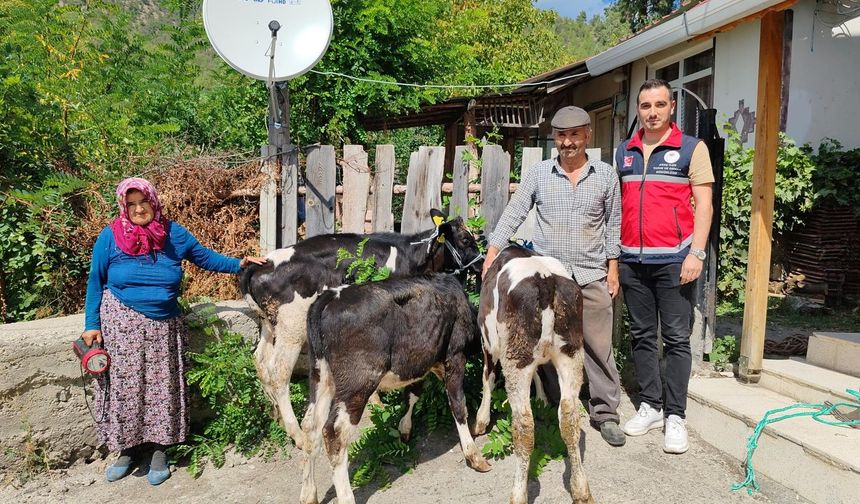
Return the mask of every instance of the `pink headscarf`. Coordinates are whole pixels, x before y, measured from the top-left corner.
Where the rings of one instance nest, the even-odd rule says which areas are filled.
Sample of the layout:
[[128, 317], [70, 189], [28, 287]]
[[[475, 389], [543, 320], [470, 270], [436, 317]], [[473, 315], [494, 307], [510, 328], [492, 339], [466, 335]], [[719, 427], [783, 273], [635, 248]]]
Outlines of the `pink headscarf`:
[[[121, 214], [110, 224], [116, 243], [123, 252], [130, 255], [142, 255], [162, 249], [166, 240], [166, 234], [167, 220], [162, 216], [160, 203], [154, 186], [146, 180], [141, 178], [127, 178], [118, 185], [116, 193]], [[149, 224], [142, 226], [132, 223], [129, 217], [126, 202], [127, 193], [132, 190], [137, 190], [144, 194], [154, 210], [154, 218]]]

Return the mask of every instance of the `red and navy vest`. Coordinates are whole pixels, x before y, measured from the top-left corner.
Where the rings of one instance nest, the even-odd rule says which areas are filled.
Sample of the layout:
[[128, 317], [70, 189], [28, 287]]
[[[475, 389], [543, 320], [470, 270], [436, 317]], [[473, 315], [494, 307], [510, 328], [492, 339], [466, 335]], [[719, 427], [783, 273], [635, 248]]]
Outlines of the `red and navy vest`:
[[683, 262], [689, 251], [693, 236], [694, 216], [691, 201], [692, 191], [689, 178], [689, 169], [694, 149], [701, 140], [684, 134], [673, 124], [669, 137], [653, 150], [645, 170], [641, 130], [630, 139], [620, 145], [616, 153], [616, 163], [621, 179], [622, 213], [620, 262], [629, 263], [662, 264]]

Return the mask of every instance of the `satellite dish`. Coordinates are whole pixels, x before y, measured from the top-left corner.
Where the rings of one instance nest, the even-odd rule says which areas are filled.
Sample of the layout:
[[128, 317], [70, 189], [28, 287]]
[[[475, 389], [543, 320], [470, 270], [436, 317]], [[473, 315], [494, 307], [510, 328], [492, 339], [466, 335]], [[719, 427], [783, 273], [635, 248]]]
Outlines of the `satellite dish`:
[[330, 42], [333, 26], [333, 15], [329, 0], [203, 0], [203, 16], [206, 33], [214, 49], [231, 67], [248, 76], [260, 80], [268, 80], [270, 73], [270, 51], [274, 31], [276, 35], [272, 81], [282, 81], [292, 79], [310, 70], [322, 57]]

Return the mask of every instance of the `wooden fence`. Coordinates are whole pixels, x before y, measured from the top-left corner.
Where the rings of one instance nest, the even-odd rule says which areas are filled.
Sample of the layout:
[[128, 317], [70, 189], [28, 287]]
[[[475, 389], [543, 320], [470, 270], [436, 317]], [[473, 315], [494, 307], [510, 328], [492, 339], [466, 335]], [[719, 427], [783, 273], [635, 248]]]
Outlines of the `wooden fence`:
[[[297, 203], [301, 195], [305, 200], [305, 237], [336, 232], [362, 233], [395, 230], [395, 220], [400, 221], [400, 232], [411, 233], [430, 228], [432, 224], [429, 215], [430, 208], [443, 209], [443, 193], [450, 196], [447, 207], [449, 215], [467, 217], [478, 214], [485, 218], [484, 234], [489, 234], [495, 227], [511, 195], [519, 185], [511, 182], [511, 156], [498, 145], [484, 146], [480, 162], [480, 184], [468, 180], [470, 163], [464, 158], [465, 146], [458, 146], [455, 152], [451, 182], [444, 182], [445, 147], [421, 147], [410, 155], [406, 185], [394, 185], [395, 154], [393, 145], [379, 145], [375, 147], [372, 165], [368, 163], [368, 154], [361, 145], [343, 145], [343, 158], [339, 159], [332, 145], [318, 145], [304, 151], [305, 185], [298, 187], [299, 153], [296, 147], [282, 156], [269, 156], [264, 148], [262, 170], [268, 176], [260, 195], [261, 252], [265, 254], [276, 248], [294, 244], [297, 239]], [[542, 159], [543, 148], [524, 147], [520, 174]], [[535, 216], [531, 214], [516, 233], [517, 238], [531, 239]], [[395, 219], [392, 203], [394, 194], [404, 194], [402, 213]], [[589, 149], [589, 155], [600, 157], [599, 149]]]

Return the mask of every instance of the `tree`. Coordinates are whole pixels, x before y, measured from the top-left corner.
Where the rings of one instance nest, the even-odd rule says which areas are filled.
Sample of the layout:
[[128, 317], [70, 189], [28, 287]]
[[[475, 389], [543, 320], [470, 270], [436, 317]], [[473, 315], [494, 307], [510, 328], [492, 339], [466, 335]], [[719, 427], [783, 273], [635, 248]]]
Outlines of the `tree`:
[[603, 16], [595, 15], [589, 21], [585, 12], [583, 10], [575, 20], [558, 16], [555, 21], [555, 30], [558, 34], [568, 53], [572, 56], [572, 60], [577, 61], [594, 55], [615, 45], [631, 33], [629, 25], [625, 21], [618, 7], [610, 6], [604, 10]]
[[681, 0], [615, 0], [613, 5], [618, 8], [622, 16], [628, 20], [630, 27], [633, 32], [637, 32], [652, 22], [670, 13], [681, 4]]

